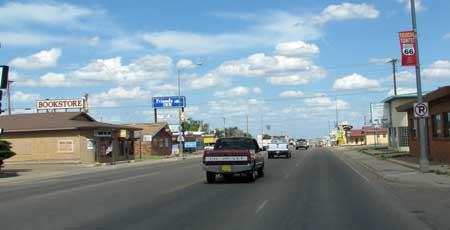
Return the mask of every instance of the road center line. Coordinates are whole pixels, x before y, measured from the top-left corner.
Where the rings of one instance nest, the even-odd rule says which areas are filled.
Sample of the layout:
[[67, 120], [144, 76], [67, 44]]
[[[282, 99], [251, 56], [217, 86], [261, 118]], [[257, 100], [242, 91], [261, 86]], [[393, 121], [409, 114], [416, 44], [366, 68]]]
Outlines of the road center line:
[[264, 202], [259, 205], [255, 212], [257, 214], [263, 209], [266, 204], [267, 204], [268, 200], [265, 200]]

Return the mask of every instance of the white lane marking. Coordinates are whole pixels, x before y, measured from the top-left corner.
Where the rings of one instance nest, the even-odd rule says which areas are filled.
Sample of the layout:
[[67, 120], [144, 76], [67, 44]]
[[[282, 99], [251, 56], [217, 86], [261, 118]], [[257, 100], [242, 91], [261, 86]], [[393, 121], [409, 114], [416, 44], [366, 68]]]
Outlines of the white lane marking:
[[257, 214], [258, 213], [263, 209], [266, 204], [267, 204], [268, 200], [265, 200], [264, 202], [259, 205], [255, 212]]
[[190, 183], [178, 186], [177, 186], [166, 191], [160, 192], [160, 194], [167, 194], [180, 190], [184, 189], [191, 186], [199, 183], [204, 181], [204, 178], [199, 178], [201, 179], [197, 179]]
[[347, 162], [341, 158], [338, 158], [343, 162], [355, 172], [365, 180], [366, 180], [367, 183], [370, 183], [370, 180], [365, 176], [357, 170]]

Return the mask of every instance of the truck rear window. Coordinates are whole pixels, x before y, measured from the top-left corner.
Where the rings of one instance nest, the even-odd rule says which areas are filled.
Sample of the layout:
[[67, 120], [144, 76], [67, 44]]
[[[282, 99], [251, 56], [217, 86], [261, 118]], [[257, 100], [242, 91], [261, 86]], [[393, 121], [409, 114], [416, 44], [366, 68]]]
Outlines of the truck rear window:
[[255, 144], [254, 146], [253, 140], [249, 139], [219, 139], [216, 143], [214, 147], [215, 150], [252, 150], [256, 149]]

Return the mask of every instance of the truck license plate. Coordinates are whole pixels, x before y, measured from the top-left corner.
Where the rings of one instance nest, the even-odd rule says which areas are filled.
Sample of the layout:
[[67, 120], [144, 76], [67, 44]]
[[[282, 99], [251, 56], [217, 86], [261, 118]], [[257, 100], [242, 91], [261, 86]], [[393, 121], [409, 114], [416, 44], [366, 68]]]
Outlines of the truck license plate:
[[222, 171], [226, 172], [230, 172], [231, 170], [231, 166], [229, 165], [223, 165], [222, 167]]

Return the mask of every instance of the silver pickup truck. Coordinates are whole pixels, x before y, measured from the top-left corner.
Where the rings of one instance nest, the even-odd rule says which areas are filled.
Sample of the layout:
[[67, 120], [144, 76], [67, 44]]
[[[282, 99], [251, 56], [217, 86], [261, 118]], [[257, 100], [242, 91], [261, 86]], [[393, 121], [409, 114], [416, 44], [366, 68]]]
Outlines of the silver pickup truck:
[[273, 158], [276, 156], [284, 156], [287, 158], [291, 158], [291, 152], [289, 148], [289, 144], [287, 139], [284, 137], [273, 137], [273, 138], [270, 144], [268, 145], [267, 149], [268, 159]]

